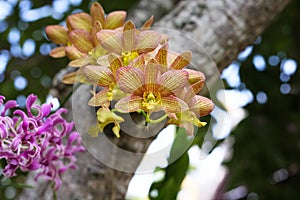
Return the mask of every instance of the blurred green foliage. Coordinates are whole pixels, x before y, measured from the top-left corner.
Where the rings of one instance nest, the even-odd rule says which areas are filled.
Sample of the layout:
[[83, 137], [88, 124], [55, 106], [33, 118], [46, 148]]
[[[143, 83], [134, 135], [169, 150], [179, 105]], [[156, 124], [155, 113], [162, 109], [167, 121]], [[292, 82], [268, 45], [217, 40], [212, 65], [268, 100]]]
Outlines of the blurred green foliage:
[[[240, 70], [241, 79], [252, 92], [255, 95], [262, 91], [267, 95], [267, 100], [264, 104], [256, 101], [246, 106], [249, 116], [237, 127], [233, 133], [235, 139], [233, 159], [227, 164], [230, 170], [228, 185], [228, 189], [232, 189], [239, 186], [245, 186], [249, 193], [236, 198], [237, 199], [255, 199], [265, 200], [274, 199], [278, 200], [291, 199], [298, 199], [300, 196], [299, 184], [300, 186], [300, 150], [299, 146], [300, 138], [300, 72], [299, 68], [300, 58], [300, 50], [299, 46], [300, 42], [300, 18], [299, 14], [300, 10], [300, 1], [294, 1], [287, 8], [267, 30], [263, 33], [261, 43], [254, 46], [253, 52], [243, 64]], [[278, 56], [280, 61], [274, 66], [270, 66], [270, 60], [266, 64], [266, 69], [262, 71], [256, 70], [253, 66], [253, 57], [258, 54], [263, 55], [266, 60], [272, 56]], [[296, 61], [298, 68], [295, 74], [288, 76], [283, 73], [284, 62], [288, 59], [292, 59]]]

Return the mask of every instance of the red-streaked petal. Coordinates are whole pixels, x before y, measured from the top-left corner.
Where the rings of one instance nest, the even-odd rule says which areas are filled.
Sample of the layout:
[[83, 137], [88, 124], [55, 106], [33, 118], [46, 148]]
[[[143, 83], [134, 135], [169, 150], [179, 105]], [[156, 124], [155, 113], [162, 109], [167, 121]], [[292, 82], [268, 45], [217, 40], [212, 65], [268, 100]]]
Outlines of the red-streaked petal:
[[122, 62], [119, 57], [114, 54], [110, 54], [108, 57], [108, 60], [110, 64], [110, 68], [114, 75], [115, 73], [116, 75], [116, 71], [121, 67], [122, 67]]
[[126, 14], [128, 14], [124, 11], [115, 11], [110, 13], [109, 13], [106, 18], [105, 23], [105, 24], [104, 28], [107, 29], [115, 29], [124, 25], [126, 17]]
[[105, 21], [105, 13], [103, 7], [97, 2], [93, 2], [95, 3], [92, 3], [90, 10], [90, 14], [92, 18], [95, 21], [93, 22], [98, 21], [103, 25]]
[[160, 67], [161, 66], [156, 63], [150, 62], [146, 65], [144, 72], [145, 71], [144, 75], [145, 79], [145, 87], [147, 92], [157, 92], [158, 85], [159, 83]]
[[91, 38], [93, 42], [94, 46], [98, 46], [100, 43], [97, 36], [97, 33], [102, 30], [102, 26], [99, 21], [96, 21], [94, 24], [94, 25], [91, 32]]
[[109, 66], [108, 58], [108, 54], [98, 57], [97, 62], [98, 65], [105, 66]]
[[122, 39], [121, 34], [119, 31], [109, 30], [101, 30], [97, 35], [98, 38], [101, 45], [110, 52], [116, 53], [120, 55], [122, 51]]
[[152, 15], [143, 25], [141, 29], [141, 30], [145, 31], [143, 30], [147, 30], [152, 26], [154, 19], [154, 18]]
[[121, 99], [116, 103], [115, 108], [122, 112], [134, 112], [142, 108], [142, 106], [143, 98], [139, 96], [131, 95], [132, 96], [128, 96]]
[[81, 12], [82, 13], [76, 13], [68, 16], [66, 22], [67, 26], [69, 30], [74, 30], [76, 29], [85, 30], [89, 32], [91, 32], [93, 24], [93, 22], [92, 18], [89, 14]]
[[161, 100], [161, 109], [165, 110], [168, 113], [180, 113], [185, 111], [188, 110], [188, 105], [182, 100], [176, 97], [171, 95], [171, 96], [166, 97], [162, 97]]
[[68, 42], [68, 36], [67, 29], [65, 27], [58, 25], [48, 25], [45, 30], [48, 37], [51, 41], [57, 44], [65, 44], [65, 46]]
[[87, 65], [82, 68], [82, 71], [88, 81], [96, 85], [109, 87], [108, 86], [115, 82], [114, 76], [109, 68], [102, 66], [91, 65]]
[[123, 32], [122, 42], [123, 46], [123, 51], [127, 52], [131, 52], [131, 51], [135, 50], [136, 45], [137, 41], [137, 38], [135, 26], [133, 22], [131, 21], [129, 21], [124, 25]]
[[76, 47], [72, 46], [69, 46], [65, 47], [65, 50], [66, 54], [70, 60], [74, 60], [84, 56], [86, 54], [84, 54], [77, 49]]
[[107, 98], [107, 92], [109, 92], [109, 90], [110, 89], [106, 88], [102, 90], [98, 93], [94, 95], [93, 96], [90, 100], [89, 99], [88, 105], [93, 106], [101, 106], [105, 104], [108, 104], [106, 103], [110, 101]]
[[191, 85], [191, 86], [194, 91], [195, 94], [198, 94], [201, 90], [203, 88], [204, 82], [197, 82]]
[[126, 93], [133, 94], [143, 94], [144, 90], [144, 75], [141, 69], [137, 68], [125, 67], [121, 67], [117, 72], [117, 76], [118, 82], [120, 89]]
[[80, 51], [86, 54], [90, 52], [93, 48], [93, 42], [90, 33], [84, 30], [74, 30], [69, 33], [69, 38], [73, 45]]
[[159, 63], [163, 65], [167, 65], [167, 58], [168, 50], [169, 46], [168, 48], [168, 43], [165, 44], [160, 48], [155, 56], [155, 58], [157, 61]]
[[73, 72], [66, 74], [63, 78], [62, 82], [66, 84], [73, 84], [77, 82], [84, 83], [86, 83], [86, 80], [84, 76], [81, 72], [81, 71], [78, 70], [78, 71]]
[[92, 65], [96, 64], [96, 60], [95, 59], [90, 57], [86, 55], [82, 57], [71, 61], [69, 64], [69, 66], [74, 67], [80, 67], [85, 66], [89, 64]]
[[152, 51], [153, 50], [157, 47], [159, 43], [161, 38], [160, 39], [160, 34], [156, 32], [152, 31], [141, 31], [138, 36], [136, 49], [135, 49], [139, 54]]
[[162, 96], [167, 96], [173, 93], [173, 94], [180, 90], [187, 85], [187, 82], [188, 76], [187, 72], [180, 70], [172, 70], [168, 71], [163, 74], [162, 75], [159, 82], [160, 82], [160, 88], [158, 89]]
[[65, 48], [67, 47], [63, 46], [59, 46], [61, 47], [57, 47], [53, 49], [50, 51], [49, 55], [54, 58], [60, 58], [66, 56]]
[[201, 117], [204, 116], [208, 115], [213, 109], [214, 107], [214, 103], [209, 99], [205, 97], [198, 95], [197, 95], [193, 98], [192, 103], [192, 105], [190, 105], [190, 110], [196, 113], [196, 115]]
[[183, 92], [182, 92], [180, 97], [182, 97], [181, 99], [185, 100], [186, 101], [188, 105], [189, 105], [193, 104], [191, 103], [193, 99], [197, 93], [195, 93], [195, 91], [192, 86], [188, 86], [190, 87], [184, 88]]
[[192, 58], [192, 53], [189, 51], [185, 52], [184, 52], [177, 56], [175, 59], [172, 63], [170, 67], [170, 69], [176, 70], [180, 70], [182, 69], [189, 64]]
[[158, 51], [155, 57], [155, 58], [159, 64], [160, 63], [162, 66], [162, 71], [165, 72], [168, 70], [167, 65], [168, 48], [168, 43], [167, 43], [163, 45]]
[[202, 72], [194, 70], [188, 69], [183, 69], [184, 72], [185, 70], [188, 74], [188, 80], [191, 85], [197, 83], [201, 84], [198, 86], [201, 86], [200, 90], [201, 90], [205, 82], [205, 76]]
[[132, 67], [143, 68], [145, 65], [145, 59], [143, 54], [141, 55], [132, 61], [130, 63], [128, 66], [128, 67]]
[[105, 55], [107, 55], [107, 51], [108, 50], [104, 49], [100, 44], [94, 48], [93, 49], [90, 53], [90, 57], [91, 56], [96, 59], [101, 57]]

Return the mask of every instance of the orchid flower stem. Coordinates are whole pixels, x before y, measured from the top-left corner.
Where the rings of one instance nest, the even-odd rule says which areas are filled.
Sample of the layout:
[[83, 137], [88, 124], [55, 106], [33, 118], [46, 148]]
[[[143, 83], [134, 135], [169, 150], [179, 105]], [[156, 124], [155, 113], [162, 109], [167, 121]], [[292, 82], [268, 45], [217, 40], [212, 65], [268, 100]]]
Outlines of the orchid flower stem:
[[117, 112], [125, 114], [129, 112], [124, 112], [119, 110], [115, 108], [110, 111], [114, 113]]
[[159, 118], [154, 120], [150, 119], [150, 116], [147, 112], [146, 118], [146, 122], [153, 123], [160, 123], [161, 122], [169, 116], [166, 114]]
[[57, 196], [56, 191], [54, 187], [55, 187], [55, 184], [53, 183], [51, 184], [52, 188], [53, 196], [53, 200], [57, 200]]
[[77, 84], [71, 92], [70, 90], [70, 92], [67, 96], [62, 102], [60, 106], [60, 108], [64, 107], [64, 106], [70, 98], [72, 96], [73, 92], [74, 92], [78, 89], [81, 84]]
[[142, 110], [138, 110], [137, 113], [142, 113], [146, 118], [147, 114], [146, 112]]

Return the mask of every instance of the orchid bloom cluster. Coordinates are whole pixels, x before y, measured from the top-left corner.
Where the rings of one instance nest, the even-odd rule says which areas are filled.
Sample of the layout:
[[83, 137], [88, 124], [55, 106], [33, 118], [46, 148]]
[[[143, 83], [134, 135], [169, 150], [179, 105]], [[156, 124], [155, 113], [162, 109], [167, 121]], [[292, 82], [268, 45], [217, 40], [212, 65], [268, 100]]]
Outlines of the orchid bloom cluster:
[[[17, 175], [16, 170], [20, 169], [22, 172], [38, 170], [34, 180], [42, 177], [55, 183], [55, 189], [59, 188], [61, 184], [60, 174], [71, 168], [76, 168], [76, 159], [74, 155], [77, 152], [84, 151], [84, 148], [81, 144], [78, 132], [72, 132], [74, 124], [66, 122], [66, 121], [61, 115], [68, 110], [61, 108], [51, 115], [51, 110], [52, 104], [44, 104], [40, 106], [34, 103], [38, 97], [31, 95], [26, 98], [26, 108], [27, 112], [20, 110], [15, 100], [10, 100], [4, 103], [5, 98], [0, 95], [0, 159], [4, 159], [6, 161], [6, 165], [2, 171], [2, 174], [7, 177], [12, 177]], [[7, 113], [12, 113], [12, 117], [8, 116]]]
[[[46, 27], [46, 32], [50, 40], [60, 45], [49, 54], [54, 57], [68, 56], [71, 61], [69, 65], [78, 69], [64, 76], [63, 83], [72, 84], [78, 82], [93, 85], [92, 97], [88, 104], [97, 108], [97, 116], [98, 122], [96, 131], [92, 131], [92, 135], [97, 136], [98, 132], [103, 132], [104, 128], [111, 123], [115, 124], [112, 130], [116, 136], [120, 138], [120, 123], [125, 120], [116, 113], [128, 113], [137, 112], [143, 114], [147, 123], [157, 123], [167, 119], [167, 124], [174, 124], [185, 129], [190, 136], [194, 134], [194, 126], [201, 127], [207, 125], [198, 118], [207, 115], [212, 111], [214, 105], [210, 99], [197, 95], [205, 84], [205, 77], [203, 73], [195, 70], [187, 69], [192, 57], [191, 52], [187, 51], [180, 54], [176, 54], [169, 51], [168, 39], [166, 35], [150, 30], [153, 21], [152, 17], [138, 30], [132, 21], [125, 21], [126, 13], [122, 11], [116, 11], [105, 15], [103, 9], [99, 3], [93, 3], [90, 10], [90, 14], [84, 13], [78, 13], [69, 16], [66, 21], [67, 27], [53, 25]], [[151, 113], [162, 112], [161, 118], [151, 119]], [[100, 92], [96, 92], [96, 87], [101, 87]]]

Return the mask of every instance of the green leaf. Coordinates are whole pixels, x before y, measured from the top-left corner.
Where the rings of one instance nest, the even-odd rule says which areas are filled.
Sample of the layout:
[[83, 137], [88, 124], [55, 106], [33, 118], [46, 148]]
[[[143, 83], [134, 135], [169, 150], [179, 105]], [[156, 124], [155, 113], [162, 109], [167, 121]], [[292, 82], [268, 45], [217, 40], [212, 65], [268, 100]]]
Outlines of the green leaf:
[[180, 158], [171, 164], [166, 168], [166, 172], [165, 177], [162, 181], [156, 182], [153, 183], [150, 189], [149, 198], [152, 200], [167, 200], [165, 199], [171, 200], [176, 199], [176, 198], [181, 186], [181, 184], [185, 177], [189, 166], [189, 158], [187, 152], [185, 152]]
[[[187, 136], [185, 129], [178, 129], [176, 137], [170, 152], [170, 156], [167, 161], [171, 164], [164, 169], [160, 169], [165, 171], [165, 176], [163, 180], [159, 181], [153, 183], [150, 189], [149, 196], [150, 200], [163, 200], [167, 199], [169, 200], [176, 199], [178, 193], [180, 189], [182, 182], [185, 177], [189, 167], [189, 159], [187, 151], [192, 143], [191, 137]], [[179, 157], [183, 150], [185, 152]]]

